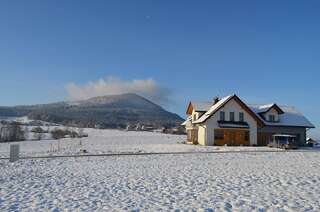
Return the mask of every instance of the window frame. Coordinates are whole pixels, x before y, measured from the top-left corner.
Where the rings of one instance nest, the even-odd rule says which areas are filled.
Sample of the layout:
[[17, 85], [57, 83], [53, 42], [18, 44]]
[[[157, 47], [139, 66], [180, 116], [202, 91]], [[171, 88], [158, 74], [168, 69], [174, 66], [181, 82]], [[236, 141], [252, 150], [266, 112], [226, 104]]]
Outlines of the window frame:
[[234, 122], [235, 120], [235, 113], [234, 112], [230, 112], [229, 115], [229, 120]]
[[[271, 114], [269, 114], [268, 117], [268, 121], [271, 122], [275, 122], [276, 121], [275, 118], [276, 118], [275, 115]], [[272, 117], [272, 118], [271, 119], [271, 117]]]
[[239, 122], [244, 122], [244, 113], [243, 112], [239, 112]]
[[225, 112], [224, 111], [220, 111], [220, 115], [219, 120], [221, 121], [225, 121]]

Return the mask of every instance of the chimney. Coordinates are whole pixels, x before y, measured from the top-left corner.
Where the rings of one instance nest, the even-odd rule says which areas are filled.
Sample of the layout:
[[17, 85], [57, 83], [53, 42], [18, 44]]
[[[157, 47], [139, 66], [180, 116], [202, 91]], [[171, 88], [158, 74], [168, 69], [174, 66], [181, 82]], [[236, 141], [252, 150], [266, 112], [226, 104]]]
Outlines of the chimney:
[[216, 98], [215, 96], [213, 102], [214, 104], [214, 105], [220, 101], [220, 99], [217, 95]]

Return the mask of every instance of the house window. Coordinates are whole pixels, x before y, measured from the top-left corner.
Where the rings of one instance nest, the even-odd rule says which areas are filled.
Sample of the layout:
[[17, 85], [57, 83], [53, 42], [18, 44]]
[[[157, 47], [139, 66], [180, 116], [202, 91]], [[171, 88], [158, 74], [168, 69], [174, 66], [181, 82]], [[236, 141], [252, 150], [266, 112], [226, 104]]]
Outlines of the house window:
[[193, 115], [193, 119], [195, 122], [196, 118], [196, 114]]
[[224, 131], [222, 130], [215, 130], [214, 133], [215, 140], [224, 140]]
[[275, 115], [269, 115], [269, 121], [271, 122], [275, 122]]
[[239, 122], [244, 122], [244, 113], [243, 112], [239, 112]]
[[235, 120], [234, 117], [234, 112], [230, 112], [230, 121], [234, 121]]
[[225, 121], [225, 113], [226, 112], [222, 111], [220, 113], [220, 121]]

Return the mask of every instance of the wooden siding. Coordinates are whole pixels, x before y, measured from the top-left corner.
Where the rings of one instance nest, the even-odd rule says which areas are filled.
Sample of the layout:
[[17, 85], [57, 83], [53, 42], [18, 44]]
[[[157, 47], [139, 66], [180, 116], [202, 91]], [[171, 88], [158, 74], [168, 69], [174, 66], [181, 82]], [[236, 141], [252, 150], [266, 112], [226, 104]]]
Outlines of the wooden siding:
[[187, 142], [190, 143], [194, 144], [198, 144], [198, 130], [196, 129], [189, 129], [191, 130], [187, 130]]
[[229, 129], [215, 129], [215, 135], [223, 135], [223, 137], [217, 136], [215, 136], [215, 140], [214, 144], [220, 146], [224, 145], [233, 146], [248, 146], [250, 145], [249, 130]]
[[258, 133], [258, 146], [267, 146], [270, 141], [272, 140], [272, 135], [275, 133], [259, 132]]

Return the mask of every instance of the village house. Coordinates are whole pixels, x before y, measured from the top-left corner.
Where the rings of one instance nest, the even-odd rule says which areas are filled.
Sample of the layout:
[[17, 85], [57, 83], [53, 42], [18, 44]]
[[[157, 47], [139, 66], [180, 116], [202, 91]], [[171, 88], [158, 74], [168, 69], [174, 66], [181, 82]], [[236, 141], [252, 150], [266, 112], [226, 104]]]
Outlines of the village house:
[[318, 145], [318, 142], [317, 141], [312, 139], [313, 138], [307, 138], [306, 142], [307, 146], [312, 147], [314, 147]]
[[272, 136], [282, 134], [294, 136], [298, 146], [305, 146], [306, 138], [306, 131], [314, 126], [312, 123], [293, 107], [289, 106], [281, 106], [274, 103], [265, 105], [253, 104], [246, 104], [236, 95], [230, 95], [220, 99], [216, 98], [211, 102], [197, 102], [191, 101], [188, 106], [187, 111], [188, 118], [183, 124], [187, 132], [187, 139], [188, 143], [204, 145], [253, 146], [266, 146], [272, 140]]

